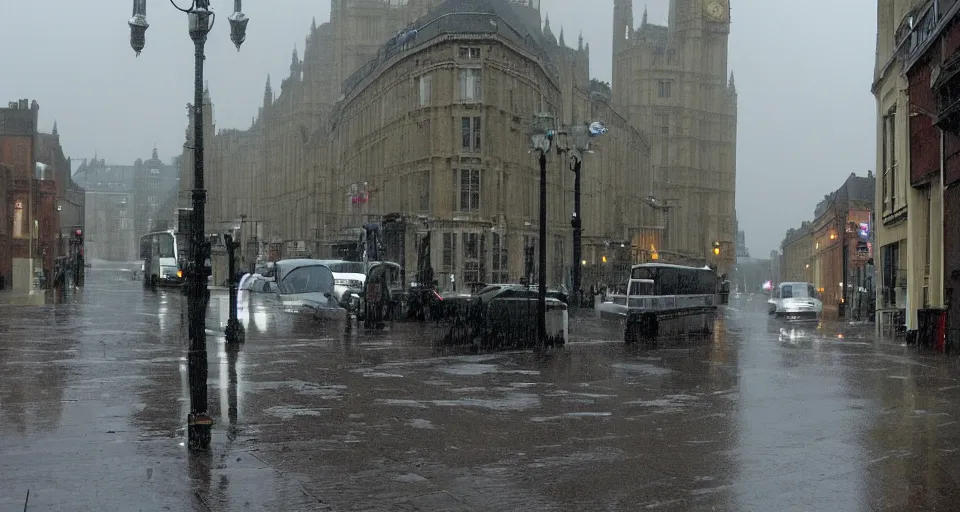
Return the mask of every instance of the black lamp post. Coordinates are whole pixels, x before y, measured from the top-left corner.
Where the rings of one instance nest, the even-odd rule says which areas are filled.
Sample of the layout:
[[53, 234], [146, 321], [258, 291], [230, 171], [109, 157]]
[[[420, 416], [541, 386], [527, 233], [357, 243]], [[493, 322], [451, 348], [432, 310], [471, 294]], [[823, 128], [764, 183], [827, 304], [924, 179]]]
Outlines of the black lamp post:
[[606, 133], [607, 129], [602, 122], [597, 121], [587, 125], [571, 127], [567, 133], [573, 136], [574, 147], [566, 149], [571, 153], [570, 166], [575, 175], [574, 188], [574, 209], [571, 220], [573, 245], [572, 280], [572, 294], [579, 307], [581, 296], [582, 231], [581, 188], [581, 172], [584, 153], [591, 153], [589, 139]]
[[546, 156], [551, 147], [555, 133], [554, 124], [554, 117], [548, 113], [534, 114], [531, 135], [532, 148], [537, 151], [539, 156], [540, 181], [539, 208], [539, 249], [538, 282], [538, 346], [544, 346], [546, 341], [546, 277], [547, 218], [547, 185]]
[[[190, 393], [190, 412], [188, 416], [188, 447], [193, 450], [204, 450], [210, 447], [212, 420], [207, 407], [207, 379], [208, 367], [206, 350], [205, 315], [208, 298], [207, 279], [210, 274], [209, 263], [209, 245], [204, 236], [204, 208], [206, 200], [203, 169], [203, 77], [204, 45], [215, 20], [215, 15], [210, 8], [210, 0], [192, 0], [189, 8], [183, 9], [174, 4], [176, 8], [187, 14], [189, 19], [189, 34], [195, 45], [194, 118], [194, 187], [192, 191], [193, 207], [190, 231], [191, 236], [190, 251], [192, 260], [187, 269], [187, 280], [189, 339], [188, 366]], [[149, 25], [146, 19], [146, 0], [133, 0], [133, 14], [128, 23], [131, 31], [131, 46], [138, 56], [145, 46], [145, 33]], [[234, 0], [234, 11], [228, 18], [231, 28], [231, 39], [238, 49], [244, 41], [248, 19], [241, 11], [242, 0]]]

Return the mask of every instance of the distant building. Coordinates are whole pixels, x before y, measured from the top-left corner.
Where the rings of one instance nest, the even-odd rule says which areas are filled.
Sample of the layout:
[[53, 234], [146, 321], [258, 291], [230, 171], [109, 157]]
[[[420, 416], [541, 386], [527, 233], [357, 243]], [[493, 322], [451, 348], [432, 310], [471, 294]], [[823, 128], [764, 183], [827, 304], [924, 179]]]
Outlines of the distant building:
[[779, 269], [778, 282], [812, 282], [811, 260], [813, 253], [813, 248], [810, 242], [810, 225], [809, 221], [804, 221], [798, 229], [791, 228], [787, 231], [781, 246], [781, 258]]
[[39, 109], [38, 102], [21, 99], [0, 110], [0, 212], [0, 271], [5, 287], [24, 291], [32, 289], [35, 277], [44, 272], [51, 278], [56, 258], [66, 255], [70, 235], [65, 232], [82, 226], [83, 198], [79, 186], [70, 179], [70, 160], [64, 156], [55, 124], [51, 134], [39, 133], [37, 121]]
[[74, 180], [83, 185], [87, 198], [86, 222], [87, 226], [86, 243], [88, 260], [131, 261], [139, 258], [137, 244], [139, 236], [148, 232], [172, 228], [173, 214], [163, 209], [176, 203], [179, 178], [179, 156], [169, 165], [159, 159], [158, 152], [155, 148], [149, 160], [136, 160], [133, 165], [111, 165], [96, 156], [88, 162], [85, 158], [74, 175]]
[[783, 256], [781, 281], [799, 281], [813, 283], [820, 292], [825, 314], [829, 316], [848, 316], [854, 314], [861, 319], [873, 306], [873, 272], [872, 217], [875, 181], [872, 171], [865, 176], [850, 175], [839, 189], [825, 196], [814, 208], [814, 220], [802, 223], [801, 228], [788, 230], [782, 245]]
[[157, 149], [154, 147], [151, 159], [145, 161], [137, 160], [134, 166], [135, 170], [135, 191], [134, 230], [138, 236], [150, 232], [169, 228], [168, 217], [162, 210], [164, 204], [169, 197], [177, 195], [180, 169], [178, 164], [181, 159], [179, 155], [175, 158], [172, 164], [166, 164], [159, 159]]
[[87, 260], [131, 261], [136, 259], [136, 238], [134, 220], [134, 214], [136, 197], [136, 170], [135, 166], [108, 165], [105, 160], [95, 157], [88, 162], [85, 158], [74, 175], [74, 180], [80, 183], [86, 191], [85, 246]]

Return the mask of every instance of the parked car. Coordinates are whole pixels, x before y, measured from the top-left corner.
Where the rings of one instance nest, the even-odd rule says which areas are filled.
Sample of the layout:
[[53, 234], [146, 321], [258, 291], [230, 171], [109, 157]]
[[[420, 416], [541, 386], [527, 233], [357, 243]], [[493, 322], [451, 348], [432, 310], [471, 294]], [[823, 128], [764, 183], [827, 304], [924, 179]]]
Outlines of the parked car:
[[347, 308], [350, 306], [352, 294], [362, 291], [366, 276], [364, 263], [360, 262], [340, 260], [321, 260], [333, 273], [335, 279], [334, 288], [334, 294], [339, 304], [343, 307]]
[[316, 319], [327, 320], [342, 320], [346, 318], [346, 310], [339, 305], [335, 297], [334, 285], [335, 279], [332, 271], [318, 260], [306, 259], [276, 261], [277, 297], [282, 310], [289, 313], [313, 315]]

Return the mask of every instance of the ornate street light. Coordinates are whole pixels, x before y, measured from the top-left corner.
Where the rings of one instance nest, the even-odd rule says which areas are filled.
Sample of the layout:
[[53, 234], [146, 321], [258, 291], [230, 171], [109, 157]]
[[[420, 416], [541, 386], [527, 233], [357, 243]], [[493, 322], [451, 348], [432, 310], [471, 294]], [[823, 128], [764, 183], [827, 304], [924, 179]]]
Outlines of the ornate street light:
[[533, 116], [530, 132], [530, 137], [532, 149], [538, 152], [540, 173], [539, 218], [539, 253], [538, 276], [538, 346], [544, 346], [546, 339], [546, 289], [547, 215], [547, 187], [546, 154], [551, 148], [556, 133], [554, 116], [548, 113], [538, 113]]
[[[206, 348], [205, 317], [209, 295], [207, 281], [210, 274], [210, 244], [204, 235], [204, 214], [206, 195], [204, 186], [203, 99], [203, 70], [205, 42], [216, 18], [210, 7], [210, 0], [192, 0], [189, 8], [181, 8], [172, 0], [174, 7], [188, 15], [190, 36], [195, 46], [194, 102], [192, 109], [194, 133], [194, 186], [192, 192], [193, 208], [190, 225], [190, 251], [191, 261], [186, 267], [189, 329], [188, 367], [190, 390], [190, 412], [188, 416], [188, 447], [193, 450], [206, 450], [211, 441], [212, 418], [208, 412], [207, 381], [208, 368]], [[133, 0], [133, 16], [128, 22], [131, 32], [131, 46], [138, 56], [145, 45], [145, 33], [149, 25], [146, 19], [146, 0]], [[248, 19], [241, 11], [241, 0], [234, 0], [234, 12], [228, 17], [231, 27], [231, 39], [238, 49], [244, 41]]]
[[[573, 263], [582, 261], [582, 230], [581, 193], [581, 174], [583, 155], [591, 152], [590, 145], [590, 139], [604, 134], [608, 131], [603, 122], [597, 121], [587, 124], [573, 126], [562, 132], [570, 136], [573, 141], [573, 148], [558, 148], [558, 151], [567, 151], [570, 155], [570, 168], [575, 173], [574, 192], [574, 209], [571, 220], [573, 239]], [[574, 264], [572, 268], [572, 294], [579, 306], [580, 300], [581, 276], [582, 270], [580, 265]]]

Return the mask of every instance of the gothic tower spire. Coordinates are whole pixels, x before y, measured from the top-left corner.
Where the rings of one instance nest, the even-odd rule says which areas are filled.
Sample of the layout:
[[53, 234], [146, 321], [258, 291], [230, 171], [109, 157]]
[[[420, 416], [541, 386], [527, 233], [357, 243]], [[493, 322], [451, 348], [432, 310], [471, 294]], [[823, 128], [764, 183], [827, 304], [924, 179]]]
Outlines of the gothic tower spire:
[[271, 85], [270, 75], [268, 74], [267, 76], [263, 100], [264, 106], [268, 106], [272, 104], [273, 100], [273, 93]]
[[629, 39], [631, 38], [634, 27], [633, 22], [633, 9], [632, 0], [614, 0], [613, 27], [613, 51], [614, 56], [627, 47]]

